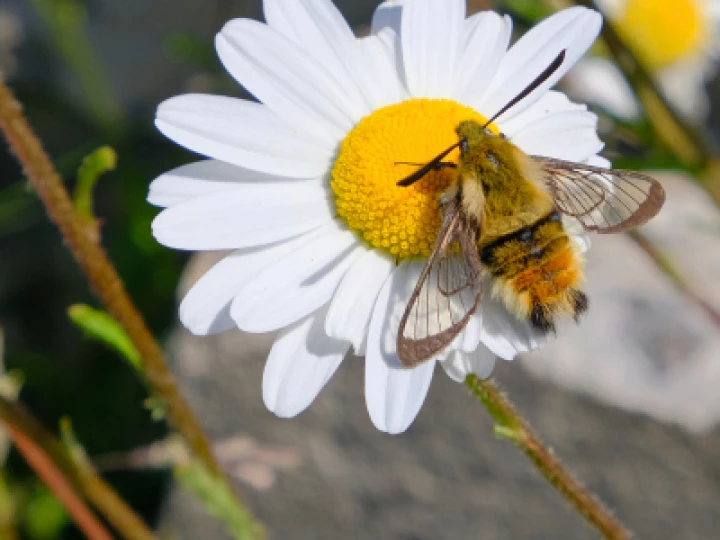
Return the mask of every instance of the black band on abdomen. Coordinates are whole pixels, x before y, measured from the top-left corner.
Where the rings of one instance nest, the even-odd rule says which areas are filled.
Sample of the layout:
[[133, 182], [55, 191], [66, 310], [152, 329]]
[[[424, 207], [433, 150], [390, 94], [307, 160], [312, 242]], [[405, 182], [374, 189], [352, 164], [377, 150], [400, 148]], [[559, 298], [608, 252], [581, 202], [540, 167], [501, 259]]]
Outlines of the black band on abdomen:
[[540, 227], [550, 222], [556, 221], [560, 221], [561, 217], [557, 210], [554, 210], [545, 217], [531, 225], [522, 228], [498, 238], [489, 244], [483, 247], [480, 251], [481, 262], [486, 265], [491, 265], [495, 249], [510, 241], [514, 240], [523, 242], [532, 239], [536, 230]]

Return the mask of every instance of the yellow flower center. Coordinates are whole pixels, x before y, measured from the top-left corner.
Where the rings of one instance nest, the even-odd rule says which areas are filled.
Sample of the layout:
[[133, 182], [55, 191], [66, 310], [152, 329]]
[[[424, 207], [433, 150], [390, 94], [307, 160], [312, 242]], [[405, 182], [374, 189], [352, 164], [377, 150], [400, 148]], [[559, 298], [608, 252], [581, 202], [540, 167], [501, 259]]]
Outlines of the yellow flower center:
[[709, 41], [708, 15], [704, 11], [703, 0], [628, 0], [624, 7], [624, 12], [617, 22], [619, 31], [634, 51], [650, 70], [659, 70], [693, 53], [698, 53]]
[[[428, 256], [437, 235], [441, 218], [438, 206], [438, 197], [454, 180], [457, 171], [451, 168], [431, 172], [409, 187], [398, 186], [397, 182], [417, 170], [421, 166], [401, 164], [397, 162], [426, 163], [457, 142], [456, 126], [463, 120], [473, 120], [482, 123], [487, 119], [474, 110], [451, 100], [411, 99], [406, 101], [379, 109], [360, 121], [342, 142], [339, 154], [332, 169], [330, 185], [334, 193], [337, 215], [372, 247], [383, 251], [399, 259], [415, 256]], [[458, 149], [456, 149], [443, 160], [457, 162]]]

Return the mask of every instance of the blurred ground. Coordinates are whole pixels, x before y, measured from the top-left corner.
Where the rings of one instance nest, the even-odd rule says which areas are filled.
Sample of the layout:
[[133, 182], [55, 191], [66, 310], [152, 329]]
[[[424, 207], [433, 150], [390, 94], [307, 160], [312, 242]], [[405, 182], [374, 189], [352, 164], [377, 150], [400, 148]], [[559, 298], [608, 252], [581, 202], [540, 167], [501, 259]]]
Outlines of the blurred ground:
[[[303, 463], [293, 472], [281, 473], [276, 486], [263, 493], [244, 488], [247, 499], [276, 539], [377, 538], [412, 540], [470, 538], [494, 539], [597, 538], [596, 534], [561, 500], [509, 443], [493, 438], [491, 420], [480, 405], [438, 369], [425, 405], [407, 433], [395, 437], [380, 433], [371, 425], [363, 399], [363, 359], [349, 356], [310, 409], [291, 421], [278, 419], [264, 409], [261, 396], [262, 367], [273, 337], [230, 332], [219, 336], [199, 338], [179, 329], [170, 345], [178, 373], [201, 420], [215, 438], [223, 438], [241, 432], [261, 441], [298, 449]], [[707, 539], [716, 537], [720, 521], [720, 430], [710, 428], [720, 414], [717, 331], [701, 312], [680, 295], [626, 236], [595, 237], [588, 264], [588, 290], [592, 308], [583, 325], [561, 327], [557, 341], [516, 363], [499, 362], [496, 377], [542, 437], [577, 475], [641, 538]], [[672, 201], [649, 234], [662, 234], [671, 247], [674, 238], [688, 238], [662, 228], [697, 227], [704, 220], [702, 196], [695, 187], [675, 176], [664, 178]], [[221, 539], [225, 534], [188, 495], [172, 490], [163, 526], [187, 540], [210, 534]], [[718, 261], [715, 250], [685, 241], [673, 246], [701, 288], [707, 285], [698, 275], [712, 276]], [[218, 256], [206, 254], [195, 258], [188, 270], [184, 287], [201, 275]], [[566, 390], [530, 375], [520, 364], [541, 375], [581, 391]], [[646, 414], [632, 414], [584, 396], [599, 396], [602, 401]], [[697, 210], [692, 221], [682, 212], [689, 206]], [[706, 295], [718, 305], [716, 291]], [[687, 430], [711, 429], [701, 435]], [[683, 426], [664, 423], [648, 414]]]

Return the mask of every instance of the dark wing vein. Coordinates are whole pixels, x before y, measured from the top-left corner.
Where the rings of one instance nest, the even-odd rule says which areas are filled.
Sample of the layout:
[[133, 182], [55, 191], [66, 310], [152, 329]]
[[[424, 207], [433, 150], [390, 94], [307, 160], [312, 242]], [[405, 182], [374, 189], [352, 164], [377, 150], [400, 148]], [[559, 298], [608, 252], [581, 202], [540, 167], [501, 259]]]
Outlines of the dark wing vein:
[[401, 319], [397, 339], [397, 355], [404, 366], [413, 367], [438, 355], [459, 335], [479, 306], [481, 295], [480, 277], [481, 267], [476, 243], [477, 226], [469, 225], [459, 209], [457, 201], [446, 206], [442, 225], [436, 243], [420, 276]]
[[534, 156], [533, 159], [542, 166], [544, 184], [553, 197], [559, 211], [578, 220], [586, 230], [602, 233], [614, 233], [628, 230], [643, 224], [656, 215], [664, 203], [665, 193], [660, 184], [650, 176], [634, 171], [605, 169], [584, 164]]

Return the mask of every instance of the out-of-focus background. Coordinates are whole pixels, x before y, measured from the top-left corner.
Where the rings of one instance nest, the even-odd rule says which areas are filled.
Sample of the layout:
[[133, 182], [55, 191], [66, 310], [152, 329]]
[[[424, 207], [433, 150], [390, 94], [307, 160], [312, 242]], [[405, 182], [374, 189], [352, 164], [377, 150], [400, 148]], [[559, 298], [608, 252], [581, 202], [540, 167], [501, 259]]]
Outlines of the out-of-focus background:
[[[363, 404], [362, 359], [349, 358], [313, 405], [293, 421], [278, 419], [264, 409], [260, 393], [262, 367], [273, 336], [247, 336], [236, 330], [214, 337], [194, 337], [179, 326], [176, 307], [180, 296], [220, 255], [207, 254], [193, 258], [158, 245], [149, 232], [156, 210], [144, 201], [149, 182], [161, 173], [197, 158], [161, 137], [152, 125], [155, 107], [165, 98], [190, 91], [248, 97], [222, 69], [213, 51], [213, 35], [233, 17], [262, 18], [261, 0], [3, 0], [0, 4], [0, 73], [16, 94], [70, 188], [84, 155], [106, 144], [118, 153], [117, 169], [102, 177], [95, 193], [95, 214], [102, 220], [101, 239], [136, 304], [169, 352], [174, 371], [254, 513], [266, 524], [271, 538], [511, 539], [596, 537], [508, 443], [494, 438], [490, 418], [460, 387], [438, 372], [420, 416], [405, 435], [392, 437], [376, 431]], [[620, 165], [666, 170], [656, 175], [667, 189], [668, 202], [659, 217], [643, 229], [643, 244], [628, 236], [594, 238], [587, 269], [591, 311], [581, 325], [563, 325], [552, 345], [496, 369], [497, 378], [548, 444], [641, 538], [710, 539], [720, 535], [720, 282], [720, 215], [714, 201], [668, 152], [655, 147], [648, 123], [601, 46], [590, 60], [566, 77], [565, 88], [577, 100], [589, 100], [598, 113], [607, 155]], [[133, 370], [119, 355], [85, 336], [68, 316], [70, 305], [98, 303], [5, 145], [0, 150], [0, 327], [4, 336], [2, 370], [22, 378], [21, 400], [54, 432], [62, 416], [70, 418], [78, 438], [119, 493], [168, 539], [225, 538], [226, 534], [197, 501], [174, 486], [170, 472], [150, 465], [146, 450], [168, 434], [164, 422], [151, 419], [146, 392]], [[666, 2], [601, 1], [616, 22], [621, 35], [651, 69], [654, 78], [690, 123], [717, 135], [720, 121], [714, 63], [718, 52], [716, 2], [697, 0]], [[10, 516], [20, 538], [43, 540], [82, 538], [58, 502], [11, 448], [0, 475], [0, 520]], [[517, 32], [565, 2], [494, 2], [495, 7], [513, 15]], [[337, 4], [359, 35], [367, 31], [375, 0], [339, 0]], [[652, 17], [650, 5], [667, 10], [665, 18]], [[486, 8], [491, 2], [473, 1], [470, 10]], [[8, 444], [0, 437], [0, 458]]]

